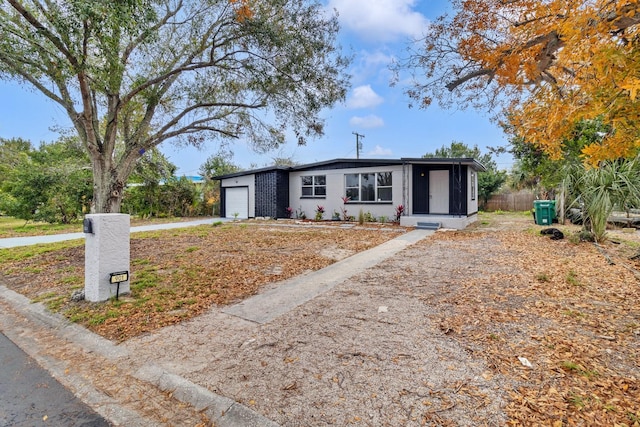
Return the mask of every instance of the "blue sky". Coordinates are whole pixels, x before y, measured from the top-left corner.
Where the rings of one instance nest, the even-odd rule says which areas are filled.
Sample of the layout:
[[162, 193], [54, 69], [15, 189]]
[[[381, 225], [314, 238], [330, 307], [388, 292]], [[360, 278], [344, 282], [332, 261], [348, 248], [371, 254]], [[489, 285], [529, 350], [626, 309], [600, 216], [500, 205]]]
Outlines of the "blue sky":
[[[290, 157], [298, 163], [308, 163], [336, 158], [356, 158], [356, 132], [364, 135], [360, 158], [386, 158], [419, 157], [455, 140], [471, 146], [477, 145], [484, 152], [487, 146], [506, 145], [506, 139], [501, 129], [489, 120], [489, 114], [472, 110], [460, 111], [439, 109], [436, 104], [425, 110], [410, 107], [402, 82], [393, 87], [389, 85], [392, 76], [389, 67], [392, 59], [404, 57], [410, 38], [420, 36], [428, 23], [448, 10], [449, 2], [445, 0], [324, 0], [327, 7], [338, 9], [341, 26], [340, 42], [345, 52], [355, 57], [350, 69], [352, 86], [344, 103], [324, 112], [326, 122], [324, 138], [310, 141], [306, 146], [298, 146], [292, 141], [275, 151], [261, 154], [251, 151], [242, 140], [232, 145], [229, 149], [234, 153], [233, 162], [244, 168], [269, 166], [275, 157]], [[35, 143], [54, 141], [59, 136], [53, 129], [70, 127], [70, 122], [62, 108], [27, 87], [0, 81], [0, 138], [22, 137]], [[177, 167], [179, 175], [195, 175], [207, 157], [218, 152], [219, 146], [214, 142], [201, 150], [175, 146], [167, 142], [160, 148]], [[511, 164], [511, 157], [504, 155], [496, 158], [499, 168], [508, 169]]]

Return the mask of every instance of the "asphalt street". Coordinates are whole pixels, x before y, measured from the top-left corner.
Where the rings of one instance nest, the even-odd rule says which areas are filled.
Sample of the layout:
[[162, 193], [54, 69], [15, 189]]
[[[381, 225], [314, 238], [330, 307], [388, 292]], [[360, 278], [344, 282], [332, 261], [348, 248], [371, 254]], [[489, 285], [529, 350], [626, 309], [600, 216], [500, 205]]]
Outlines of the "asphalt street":
[[0, 426], [30, 427], [45, 426], [92, 427], [107, 427], [112, 425], [78, 399], [4, 335], [0, 332]]

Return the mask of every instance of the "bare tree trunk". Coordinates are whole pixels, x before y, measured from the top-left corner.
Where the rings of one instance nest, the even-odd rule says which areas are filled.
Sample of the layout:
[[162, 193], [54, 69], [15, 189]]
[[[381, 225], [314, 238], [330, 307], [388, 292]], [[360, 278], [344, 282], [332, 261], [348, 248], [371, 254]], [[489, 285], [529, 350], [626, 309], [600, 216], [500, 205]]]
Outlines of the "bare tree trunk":
[[125, 183], [119, 178], [114, 166], [113, 162], [104, 160], [104, 156], [94, 160], [93, 165], [93, 173], [94, 179], [92, 213], [119, 213], [121, 205]]

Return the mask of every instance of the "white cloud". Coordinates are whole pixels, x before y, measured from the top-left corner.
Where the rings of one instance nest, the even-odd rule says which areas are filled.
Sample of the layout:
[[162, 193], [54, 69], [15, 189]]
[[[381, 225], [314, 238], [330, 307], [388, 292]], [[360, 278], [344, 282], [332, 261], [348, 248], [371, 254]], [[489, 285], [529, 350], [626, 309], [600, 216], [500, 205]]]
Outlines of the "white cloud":
[[421, 37], [429, 23], [426, 17], [420, 13], [413, 10], [417, 0], [329, 0], [328, 7], [337, 9], [342, 26], [354, 32], [369, 41], [392, 41], [404, 37]]
[[376, 145], [374, 149], [374, 150], [371, 151], [367, 153], [367, 155], [372, 156], [390, 156], [393, 154], [391, 149], [386, 149], [380, 146], [381, 145]]
[[370, 108], [379, 105], [384, 101], [382, 97], [375, 93], [375, 92], [370, 85], [363, 85], [355, 88], [352, 95], [347, 101], [347, 107], [352, 109], [365, 108]]
[[381, 50], [377, 50], [373, 52], [365, 50], [361, 50], [356, 54], [350, 73], [353, 77], [354, 84], [359, 84], [370, 81], [374, 81], [382, 84], [387, 85], [390, 79], [390, 73], [389, 66], [396, 57]]
[[383, 119], [375, 115], [369, 115], [364, 117], [356, 116], [352, 117], [349, 121], [349, 124], [354, 127], [365, 128], [369, 129], [370, 128], [376, 128], [384, 126], [384, 123]]
[[383, 52], [378, 50], [379, 51], [371, 52], [363, 51], [360, 55], [364, 66], [369, 67], [387, 66], [393, 61], [394, 57]]

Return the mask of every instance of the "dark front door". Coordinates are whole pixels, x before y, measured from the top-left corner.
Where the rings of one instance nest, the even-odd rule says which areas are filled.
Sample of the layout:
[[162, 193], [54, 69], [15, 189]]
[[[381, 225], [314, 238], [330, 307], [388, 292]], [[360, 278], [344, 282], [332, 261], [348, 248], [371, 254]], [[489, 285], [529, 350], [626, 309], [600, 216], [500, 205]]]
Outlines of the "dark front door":
[[425, 166], [417, 165], [413, 165], [413, 194], [412, 198], [413, 206], [413, 214], [429, 214], [429, 171]]

